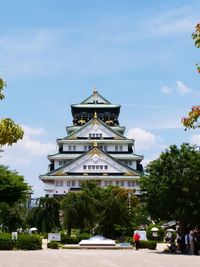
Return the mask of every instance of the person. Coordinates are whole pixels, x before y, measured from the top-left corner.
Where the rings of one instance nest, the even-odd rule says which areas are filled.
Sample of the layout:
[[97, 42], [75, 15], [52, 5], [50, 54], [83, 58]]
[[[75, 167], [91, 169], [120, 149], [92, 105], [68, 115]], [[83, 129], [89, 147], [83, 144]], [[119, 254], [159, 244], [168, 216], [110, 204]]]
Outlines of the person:
[[136, 232], [133, 234], [133, 240], [135, 244], [136, 250], [139, 250], [140, 242], [140, 236], [138, 231], [134, 231]]
[[193, 231], [187, 231], [186, 235], [185, 236], [186, 253], [192, 255], [194, 254], [194, 235]]

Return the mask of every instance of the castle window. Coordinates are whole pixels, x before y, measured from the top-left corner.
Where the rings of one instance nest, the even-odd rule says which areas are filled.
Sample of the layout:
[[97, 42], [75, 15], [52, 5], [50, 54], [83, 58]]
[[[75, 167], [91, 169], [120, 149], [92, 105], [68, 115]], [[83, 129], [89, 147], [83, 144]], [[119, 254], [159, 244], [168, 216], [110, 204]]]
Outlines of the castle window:
[[83, 165], [83, 169], [86, 170], [87, 166], [85, 165]]
[[73, 146], [73, 151], [76, 151], [76, 146]]
[[119, 148], [120, 151], [123, 151], [123, 146], [120, 145]]
[[71, 151], [71, 146], [72, 145], [68, 146], [68, 151]]
[[72, 181], [72, 187], [75, 187], [75, 181]]
[[62, 166], [63, 164], [63, 162], [61, 161], [59, 161], [59, 166]]
[[105, 164], [104, 169], [106, 169], [107, 171], [108, 168], [107, 164], [106, 166]]

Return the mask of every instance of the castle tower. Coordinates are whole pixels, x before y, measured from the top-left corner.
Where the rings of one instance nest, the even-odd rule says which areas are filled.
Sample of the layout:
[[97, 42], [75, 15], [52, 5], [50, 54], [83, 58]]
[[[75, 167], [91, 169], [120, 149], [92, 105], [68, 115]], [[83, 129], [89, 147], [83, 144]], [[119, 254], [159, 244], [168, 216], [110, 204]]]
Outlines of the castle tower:
[[87, 98], [79, 104], [75, 104], [71, 105], [71, 109], [73, 120], [73, 125], [66, 128], [67, 132], [67, 136], [57, 140], [58, 148], [58, 153], [48, 156], [50, 163], [48, 173], [40, 176], [45, 185], [45, 192], [49, 195], [63, 195], [71, 191], [79, 191], [82, 181], [96, 181], [100, 187], [111, 185], [134, 189], [135, 194], [140, 194], [140, 189], [138, 183], [139, 179], [143, 173], [143, 169], [141, 163], [143, 156], [135, 154], [133, 150], [134, 140], [126, 138], [124, 135], [125, 127], [120, 126], [118, 119], [121, 105], [112, 104], [102, 96], [101, 96], [95, 88], [92, 95]]

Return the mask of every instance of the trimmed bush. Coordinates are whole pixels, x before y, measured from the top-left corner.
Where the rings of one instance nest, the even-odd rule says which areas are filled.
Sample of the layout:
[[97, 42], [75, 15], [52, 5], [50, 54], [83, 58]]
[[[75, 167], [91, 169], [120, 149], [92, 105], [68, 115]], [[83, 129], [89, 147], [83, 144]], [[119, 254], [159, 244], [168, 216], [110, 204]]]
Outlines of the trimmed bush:
[[51, 242], [47, 243], [47, 248], [54, 249], [59, 249], [59, 243], [55, 241], [49, 241]]
[[75, 236], [71, 236], [69, 237], [65, 234], [61, 234], [61, 243], [64, 244], [78, 244], [79, 243], [79, 239]]
[[16, 247], [17, 249], [28, 250], [38, 250], [42, 249], [42, 240], [40, 236], [39, 235], [21, 234], [22, 235], [18, 235], [18, 240], [16, 242]]
[[89, 239], [92, 235], [88, 233], [84, 232], [83, 233], [79, 233], [77, 236], [78, 242], [79, 242], [84, 239]]
[[[158, 225], [156, 225], [152, 224], [148, 226], [146, 230], [147, 232], [147, 239], [150, 240], [163, 241], [164, 237], [164, 230]], [[153, 232], [150, 230], [154, 227], [156, 227], [160, 230], [157, 232], [158, 236], [157, 235], [156, 240], [155, 237], [153, 237]]]
[[14, 247], [14, 242], [11, 237], [11, 234], [0, 234], [0, 250], [12, 250]]
[[154, 250], [156, 249], [157, 243], [156, 241], [150, 241], [152, 240], [148, 241], [141, 240], [140, 243], [140, 247], [141, 249], [145, 248], [149, 249]]

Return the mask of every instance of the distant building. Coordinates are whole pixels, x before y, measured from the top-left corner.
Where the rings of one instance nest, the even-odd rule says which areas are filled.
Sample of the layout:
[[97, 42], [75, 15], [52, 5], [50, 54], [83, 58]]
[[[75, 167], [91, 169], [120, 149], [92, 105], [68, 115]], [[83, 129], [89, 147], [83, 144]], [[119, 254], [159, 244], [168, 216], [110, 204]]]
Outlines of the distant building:
[[134, 140], [128, 138], [124, 136], [125, 127], [119, 125], [118, 117], [120, 112], [120, 105], [112, 104], [102, 96], [95, 89], [93, 94], [79, 104], [75, 104], [71, 105], [71, 110], [73, 118], [73, 125], [66, 128], [67, 132], [67, 136], [57, 140], [58, 148], [58, 153], [48, 156], [50, 163], [48, 173], [40, 176], [40, 179], [44, 182], [46, 195], [54, 196], [63, 195], [71, 191], [79, 191], [82, 181], [95, 181], [99, 186], [103, 187], [111, 185], [134, 189], [135, 194], [140, 194], [140, 190], [138, 181], [143, 173], [143, 168], [141, 164], [143, 156], [135, 154], [133, 150]]

